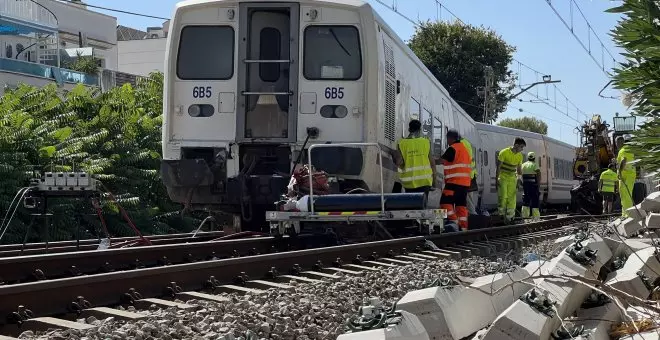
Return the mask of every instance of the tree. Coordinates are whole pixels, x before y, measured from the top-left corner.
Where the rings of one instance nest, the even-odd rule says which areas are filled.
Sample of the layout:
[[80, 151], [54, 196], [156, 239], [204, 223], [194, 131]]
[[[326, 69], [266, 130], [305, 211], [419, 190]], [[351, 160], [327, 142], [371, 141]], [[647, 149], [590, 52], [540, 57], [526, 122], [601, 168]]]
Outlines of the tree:
[[531, 117], [522, 117], [514, 119], [510, 118], [506, 118], [500, 121], [498, 124], [500, 126], [522, 130], [533, 132], [545, 135], [547, 135], [548, 126], [545, 122], [535, 118]]
[[83, 56], [81, 52], [77, 52], [77, 57], [72, 61], [67, 61], [62, 63], [62, 67], [75, 71], [82, 72], [88, 74], [94, 75], [98, 74], [100, 67], [100, 59], [93, 56]]
[[456, 22], [451, 23], [426, 21], [418, 27], [409, 42], [409, 46], [425, 65], [447, 90], [451, 95], [475, 121], [483, 121], [483, 111], [484, 97], [478, 94], [478, 89], [485, 86], [485, 66], [492, 67], [494, 79], [493, 86], [489, 95], [492, 99], [489, 117], [495, 120], [499, 114], [505, 110], [511, 92], [515, 85], [515, 76], [508, 66], [512, 61], [515, 48], [507, 43], [492, 30]]
[[650, 172], [660, 169], [660, 136], [660, 90], [660, 2], [652, 0], [624, 0], [621, 5], [606, 12], [623, 14], [622, 19], [618, 21], [617, 26], [612, 30], [611, 35], [616, 43], [625, 50], [623, 56], [627, 59], [614, 70], [614, 87], [624, 91], [624, 102], [629, 105], [635, 115], [647, 117], [647, 121], [634, 133], [631, 148], [643, 168]]
[[[26, 186], [33, 173], [73, 171], [73, 167], [86, 171], [101, 182], [127, 211], [135, 225], [145, 234], [157, 234], [192, 231], [198, 220], [191, 218], [181, 218], [177, 212], [183, 207], [170, 201], [165, 188], [160, 179], [162, 99], [163, 75], [156, 73], [138, 83], [134, 89], [129, 83], [105, 93], [79, 85], [62, 95], [55, 85], [37, 88], [22, 84], [15, 90], [6, 91], [0, 102], [0, 211], [7, 211], [14, 196], [19, 189]], [[93, 217], [90, 201], [61, 199], [49, 201], [49, 212], [53, 213], [50, 240], [73, 240], [78, 234], [82, 239], [105, 235], [100, 231], [98, 218]], [[119, 213], [118, 207], [104, 194], [101, 204], [111, 236], [130, 236], [134, 233]], [[0, 235], [8, 222], [7, 232], [0, 242], [22, 242], [30, 220], [30, 211], [18, 209], [16, 216], [0, 225]], [[36, 232], [31, 232], [29, 241], [37, 241]]]

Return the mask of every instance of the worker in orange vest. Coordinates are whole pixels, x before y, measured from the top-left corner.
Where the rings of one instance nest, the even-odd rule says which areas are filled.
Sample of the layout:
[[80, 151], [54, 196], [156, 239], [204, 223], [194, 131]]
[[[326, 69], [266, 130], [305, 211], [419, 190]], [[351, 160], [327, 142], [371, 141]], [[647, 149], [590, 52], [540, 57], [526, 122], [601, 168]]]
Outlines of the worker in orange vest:
[[468, 231], [468, 223], [467, 196], [471, 183], [471, 158], [465, 146], [461, 143], [459, 133], [455, 130], [449, 130], [446, 135], [447, 141], [449, 146], [441, 158], [444, 170], [445, 185], [442, 194], [440, 202], [440, 209], [447, 209], [447, 216], [449, 220], [457, 223], [461, 230]]

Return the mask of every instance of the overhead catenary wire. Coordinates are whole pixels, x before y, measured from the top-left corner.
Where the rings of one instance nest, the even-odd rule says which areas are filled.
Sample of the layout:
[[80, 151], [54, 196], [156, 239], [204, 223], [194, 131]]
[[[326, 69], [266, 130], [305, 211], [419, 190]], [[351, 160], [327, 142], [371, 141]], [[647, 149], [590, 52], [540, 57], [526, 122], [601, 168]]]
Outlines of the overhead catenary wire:
[[[521, 84], [522, 76], [522, 68], [526, 69], [534, 73], [535, 81], [538, 81], [545, 73], [542, 72], [515, 58], [511, 58], [517, 65], [518, 73], [518, 87], [522, 88]], [[398, 10], [396, 0], [393, 1], [392, 5], [388, 5], [382, 0], [372, 0], [405, 19], [416, 27], [420, 28], [420, 22], [413, 19]], [[555, 96], [557, 96], [557, 92], [559, 92], [559, 96], [562, 97], [562, 101], [570, 103], [578, 113], [582, 115], [586, 118], [590, 117], [582, 110], [571, 100], [554, 84], [553, 85]], [[440, 10], [444, 10], [453, 16], [460, 23], [465, 24], [465, 22], [452, 11], [438, 0], [433, 0], [437, 9], [436, 16], [438, 21], [440, 18]], [[569, 112], [564, 112], [557, 109], [556, 105], [551, 105], [546, 102], [546, 105], [568, 116]], [[537, 94], [538, 100], [543, 100]], [[571, 118], [579, 123], [581, 121]]]
[[[79, 5], [82, 5], [93, 8], [114, 12], [126, 14], [130, 15], [143, 17], [155, 19], [166, 20], [171, 20], [168, 18], [139, 13], [111, 8], [100, 6], [90, 4], [86, 2], [69, 0], [59, 0], [63, 2]], [[50, 0], [53, 1], [55, 0]]]

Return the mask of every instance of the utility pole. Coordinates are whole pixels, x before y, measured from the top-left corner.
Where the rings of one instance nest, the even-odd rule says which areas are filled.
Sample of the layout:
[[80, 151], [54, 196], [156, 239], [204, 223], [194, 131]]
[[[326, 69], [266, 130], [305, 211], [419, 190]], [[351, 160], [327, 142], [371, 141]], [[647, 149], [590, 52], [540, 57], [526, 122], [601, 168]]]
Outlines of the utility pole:
[[493, 70], [491, 66], [485, 66], [484, 69], [485, 84], [484, 91], [484, 105], [483, 122], [488, 124], [489, 108], [489, 103], [491, 100], [490, 96], [494, 83], [494, 74]]

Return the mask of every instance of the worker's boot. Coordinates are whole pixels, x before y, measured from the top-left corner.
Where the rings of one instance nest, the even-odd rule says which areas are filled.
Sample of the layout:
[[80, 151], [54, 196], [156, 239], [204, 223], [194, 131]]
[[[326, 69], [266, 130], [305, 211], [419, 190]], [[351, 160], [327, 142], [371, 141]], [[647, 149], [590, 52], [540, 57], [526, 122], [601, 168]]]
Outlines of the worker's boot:
[[525, 219], [530, 217], [530, 208], [527, 206], [522, 206], [521, 211], [521, 217]]
[[540, 219], [540, 213], [539, 208], [533, 208], [532, 211], [532, 220], [535, 221], [539, 221]]

